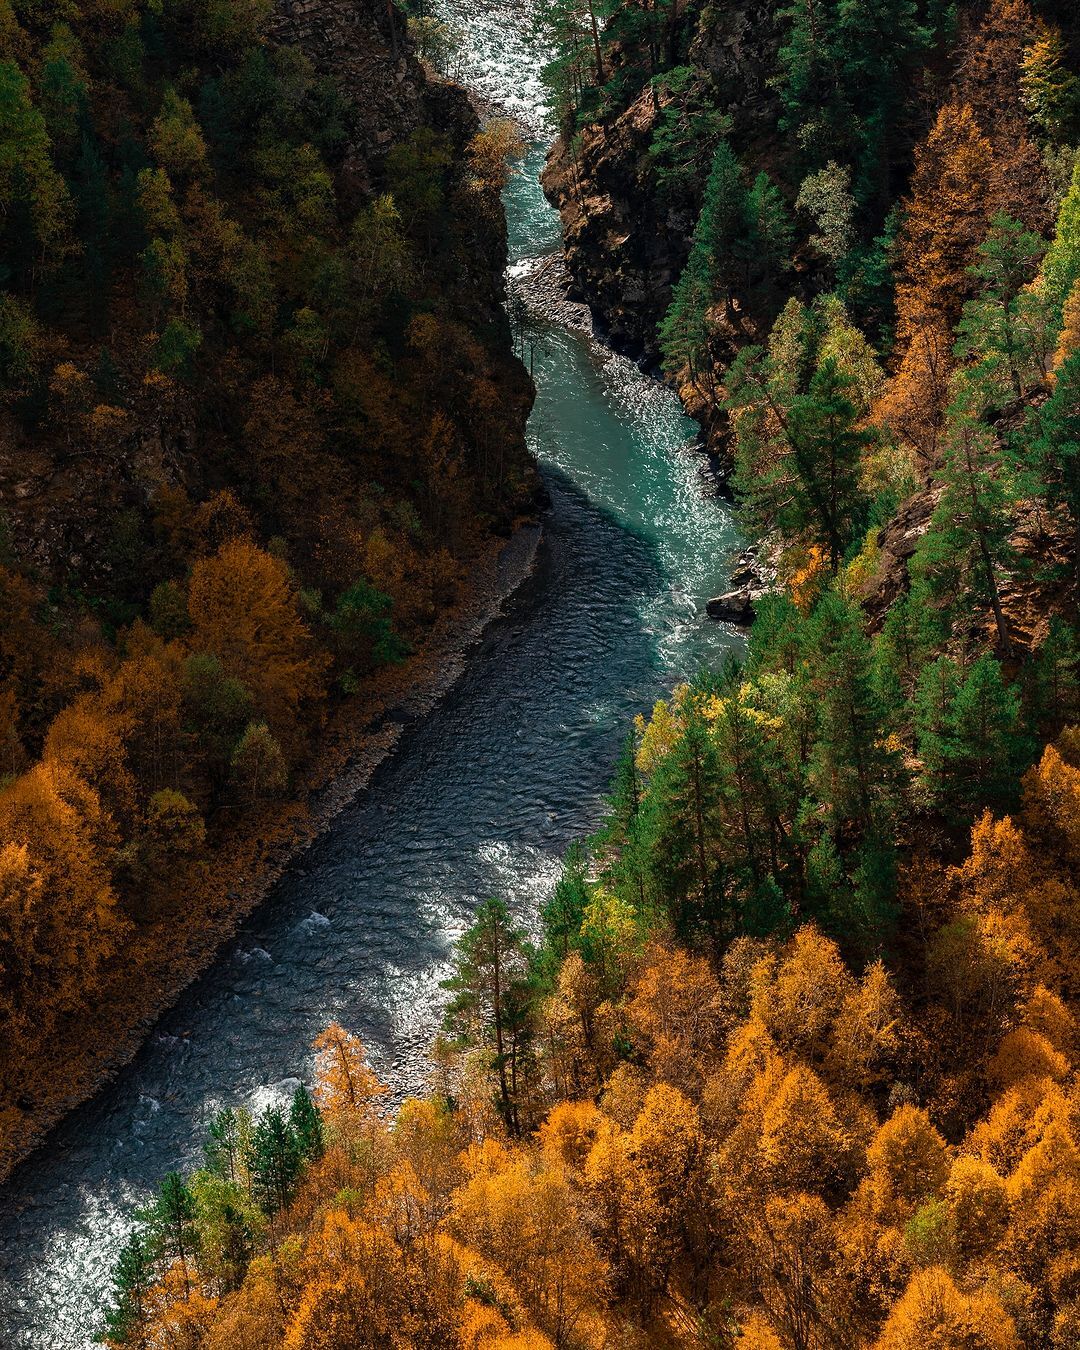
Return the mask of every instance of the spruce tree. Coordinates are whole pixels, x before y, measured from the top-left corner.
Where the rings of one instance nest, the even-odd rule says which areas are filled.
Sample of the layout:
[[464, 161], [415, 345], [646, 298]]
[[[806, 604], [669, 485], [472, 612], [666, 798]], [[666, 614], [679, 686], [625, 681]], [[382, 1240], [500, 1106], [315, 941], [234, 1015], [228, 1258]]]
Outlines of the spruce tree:
[[153, 1203], [139, 1213], [139, 1220], [145, 1225], [150, 1249], [158, 1259], [164, 1259], [167, 1264], [179, 1261], [186, 1285], [190, 1278], [188, 1264], [197, 1250], [197, 1236], [195, 1227], [196, 1209], [194, 1198], [183, 1177], [176, 1171], [165, 1174]]
[[299, 1140], [283, 1112], [278, 1107], [269, 1107], [256, 1122], [248, 1150], [246, 1161], [254, 1195], [264, 1213], [271, 1218], [288, 1205], [293, 1196], [296, 1184], [303, 1170], [304, 1160]]
[[296, 1139], [300, 1154], [306, 1162], [313, 1162], [322, 1156], [324, 1149], [324, 1134], [321, 1116], [306, 1087], [302, 1083], [295, 1091], [290, 1105], [289, 1126]]

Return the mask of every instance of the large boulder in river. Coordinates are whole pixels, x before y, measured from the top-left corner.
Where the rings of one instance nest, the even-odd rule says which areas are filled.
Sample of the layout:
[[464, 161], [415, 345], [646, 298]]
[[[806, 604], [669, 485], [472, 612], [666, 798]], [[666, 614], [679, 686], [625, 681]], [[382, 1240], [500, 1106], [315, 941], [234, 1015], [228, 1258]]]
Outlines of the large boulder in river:
[[729, 591], [709, 600], [706, 606], [706, 613], [714, 620], [727, 622], [743, 627], [751, 626], [754, 618], [754, 603], [765, 592], [749, 587]]

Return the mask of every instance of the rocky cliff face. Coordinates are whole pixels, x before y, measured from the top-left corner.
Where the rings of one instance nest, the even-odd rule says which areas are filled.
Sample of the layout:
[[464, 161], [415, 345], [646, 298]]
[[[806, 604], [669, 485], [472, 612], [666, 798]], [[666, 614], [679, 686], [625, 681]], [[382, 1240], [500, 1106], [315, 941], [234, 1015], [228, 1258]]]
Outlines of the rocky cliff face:
[[[377, 189], [388, 150], [423, 127], [447, 136], [456, 168], [464, 162], [468, 143], [480, 128], [479, 119], [464, 88], [430, 80], [409, 48], [400, 11], [381, 0], [277, 0], [269, 31], [272, 40], [303, 52], [319, 74], [330, 77], [347, 96], [348, 142], [338, 173], [340, 196], [345, 209], [353, 209]], [[447, 289], [460, 298], [463, 319], [474, 325], [505, 325], [503, 310], [506, 251], [505, 219], [500, 209], [469, 217], [471, 244], [456, 254], [454, 272], [441, 278]]]
[[[646, 87], [623, 112], [609, 122], [587, 126], [578, 138], [560, 137], [551, 152], [543, 179], [544, 189], [562, 216], [568, 267], [577, 297], [592, 308], [596, 328], [614, 348], [653, 368], [658, 365], [657, 327], [670, 302], [671, 292], [685, 263], [696, 218], [696, 204], [667, 207], [658, 202], [649, 152], [660, 113], [651, 88]], [[688, 64], [709, 77], [718, 106], [730, 118], [734, 143], [767, 142], [778, 115], [777, 98], [766, 82], [779, 38], [775, 5], [745, 0], [737, 5], [707, 8], [687, 23], [684, 39]]]

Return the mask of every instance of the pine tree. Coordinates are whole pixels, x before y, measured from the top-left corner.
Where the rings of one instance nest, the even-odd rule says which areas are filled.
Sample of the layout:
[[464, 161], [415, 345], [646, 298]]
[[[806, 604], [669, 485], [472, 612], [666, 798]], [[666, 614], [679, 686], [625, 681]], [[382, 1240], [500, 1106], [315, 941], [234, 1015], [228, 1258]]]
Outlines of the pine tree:
[[[693, 378], [708, 362], [708, 311], [720, 300], [730, 309], [740, 246], [746, 237], [749, 197], [740, 164], [727, 141], [722, 141], [715, 151], [686, 265], [674, 291], [672, 303], [659, 330], [666, 368], [674, 373], [687, 366]], [[775, 221], [769, 226], [775, 234]]]
[[1043, 266], [1043, 281], [1048, 295], [1057, 308], [1057, 312], [1062, 313], [1069, 296], [1080, 277], [1080, 162], [1074, 169], [1069, 188], [1060, 206], [1055, 226], [1054, 238], [1047, 251]]
[[573, 843], [564, 857], [562, 872], [551, 896], [541, 907], [541, 915], [547, 944], [562, 960], [572, 948], [579, 934], [583, 915], [589, 901], [589, 891], [586, 856], [581, 844]]
[[229, 1181], [239, 1181], [245, 1158], [245, 1151], [250, 1141], [251, 1127], [250, 1117], [246, 1111], [224, 1108], [213, 1116], [209, 1128], [209, 1138], [204, 1150], [204, 1157], [207, 1170]]
[[769, 384], [769, 371], [747, 348], [728, 374], [733, 407], [751, 408], [751, 415], [761, 417], [768, 410], [780, 430], [768, 451], [738, 428], [739, 452], [737, 479], [751, 516], [760, 531], [779, 530], [787, 539], [802, 539], [823, 548], [835, 573], [852, 539], [863, 503], [860, 482], [862, 456], [873, 440], [873, 433], [859, 427], [853, 379], [841, 370], [838, 360], [830, 356], [823, 360], [811, 378], [807, 392], [796, 396], [785, 410]]
[[1050, 400], [1030, 413], [1026, 433], [1019, 438], [1020, 463], [1030, 471], [1039, 490], [1053, 503], [1064, 507], [1072, 526], [1072, 549], [1077, 603], [1080, 603], [1080, 350], [1071, 354], [1057, 371]]
[[1047, 140], [1056, 143], [1067, 142], [1075, 125], [1080, 106], [1080, 81], [1068, 67], [1066, 46], [1060, 30], [1040, 22], [1034, 39], [1024, 52], [1021, 81], [1024, 103], [1033, 121]]
[[892, 193], [890, 172], [895, 152], [895, 140], [902, 123], [909, 82], [931, 42], [932, 32], [920, 22], [917, 0], [842, 0], [836, 8], [842, 87], [857, 109], [854, 132], [855, 194], [859, 203], [888, 206]]
[[991, 607], [999, 645], [1003, 653], [1010, 651], [1010, 641], [1001, 600], [999, 574], [1012, 562], [1010, 495], [1001, 454], [992, 430], [975, 417], [964, 390], [952, 408], [944, 466], [940, 478], [944, 490], [915, 558], [916, 573], [925, 578], [931, 593], [952, 612], [963, 606], [970, 595]]
[[824, 3], [820, 0], [791, 0], [780, 16], [788, 23], [786, 40], [779, 53], [776, 80], [783, 107], [780, 128], [793, 132], [805, 155], [819, 168], [829, 159], [856, 165], [856, 196], [862, 204], [887, 200], [893, 137], [906, 91], [906, 82], [930, 40], [930, 33], [919, 22], [916, 0], [847, 0], [843, 3]]
[[709, 84], [693, 66], [679, 66], [660, 75], [656, 81], [661, 105], [649, 149], [649, 158], [655, 180], [657, 200], [665, 208], [684, 203], [696, 203], [717, 146], [730, 130], [730, 119], [716, 108]]
[[637, 762], [638, 738], [632, 731], [623, 743], [608, 800], [608, 810], [601, 828], [593, 839], [600, 865], [600, 876], [603, 882], [630, 900], [640, 912], [646, 911], [646, 851], [643, 846], [641, 809], [644, 786]]
[[971, 273], [981, 282], [981, 296], [965, 303], [958, 331], [957, 355], [962, 361], [978, 363], [968, 378], [976, 380], [992, 405], [1023, 397], [1026, 390], [1045, 381], [1055, 340], [1049, 303], [1042, 289], [1029, 287], [1045, 249], [1043, 240], [1006, 215], [997, 215], [991, 223], [990, 233], [978, 250], [979, 258]]
[[480, 906], [475, 922], [455, 945], [455, 973], [443, 984], [453, 995], [445, 1015], [445, 1029], [462, 1046], [487, 1049], [498, 1080], [498, 1106], [508, 1127], [515, 1133], [519, 1129], [518, 1104], [511, 1090], [511, 1080], [517, 1076], [518, 1054], [525, 1040], [520, 1027], [528, 970], [529, 949], [524, 933], [514, 925], [505, 902], [492, 898]]
[[1047, 741], [1060, 734], [1063, 729], [1080, 721], [1080, 642], [1074, 629], [1056, 616], [1051, 619], [1048, 633], [1030, 662], [1025, 665], [1025, 706], [1029, 721]]
[[885, 618], [881, 633], [874, 647], [875, 684], [893, 725], [899, 725], [913, 748], [913, 732], [912, 707], [921, 674], [941, 635], [938, 626], [933, 622], [937, 612], [928, 604], [925, 589], [913, 588], [892, 604]]
[[960, 681], [955, 661], [946, 656], [940, 656], [925, 665], [919, 675], [913, 701], [915, 738], [921, 765], [921, 783], [929, 802], [939, 803], [942, 798], [953, 704]]
[[654, 770], [644, 802], [642, 829], [652, 886], [678, 932], [686, 936], [704, 931], [718, 947], [732, 935], [732, 921], [718, 847], [722, 827], [719, 812], [720, 763], [708, 726], [695, 699], [684, 709], [676, 741]]
[[862, 610], [833, 591], [828, 591], [817, 605], [808, 624], [808, 659], [817, 724], [809, 776], [817, 799], [828, 813], [837, 837], [854, 821], [863, 837], [884, 835], [886, 822], [891, 825], [895, 805], [892, 796], [894, 769], [890, 755], [883, 749], [885, 716], [873, 676], [872, 649], [866, 635]]
[[750, 286], [752, 276], [758, 276], [764, 286], [769, 287], [790, 267], [794, 235], [794, 226], [782, 193], [765, 172], [761, 172], [756, 177], [748, 193], [746, 203], [746, 228], [744, 236], [743, 249], [746, 256], [746, 286]]
[[665, 370], [674, 376], [685, 369], [693, 383], [702, 372], [709, 374], [709, 342], [710, 330], [707, 317], [712, 299], [704, 254], [692, 254], [672, 292], [672, 300], [659, 327], [659, 340]]
[[950, 709], [944, 752], [944, 799], [947, 810], [967, 818], [983, 805], [1006, 806], [1016, 798], [1019, 777], [1031, 754], [1030, 742], [1022, 730], [1020, 697], [1015, 687], [1005, 683], [1000, 664], [988, 653], [978, 659], [957, 690]]

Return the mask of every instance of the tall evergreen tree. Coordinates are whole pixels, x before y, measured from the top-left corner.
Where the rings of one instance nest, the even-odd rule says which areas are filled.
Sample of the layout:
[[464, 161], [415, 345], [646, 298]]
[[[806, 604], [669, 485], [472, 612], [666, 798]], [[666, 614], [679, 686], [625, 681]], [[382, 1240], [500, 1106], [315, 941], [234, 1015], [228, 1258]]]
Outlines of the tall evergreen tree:
[[726, 139], [716, 147], [685, 269], [673, 294], [672, 304], [661, 327], [661, 344], [666, 367], [674, 372], [686, 365], [695, 375], [707, 362], [707, 314], [711, 307], [721, 301], [730, 310], [740, 250], [746, 236], [749, 198], [741, 167]]
[[940, 475], [943, 492], [916, 557], [915, 572], [925, 579], [931, 594], [951, 613], [961, 610], [967, 614], [969, 598], [988, 606], [993, 614], [999, 646], [1004, 654], [1010, 651], [1010, 640], [1001, 598], [1000, 577], [1014, 559], [1010, 541], [1012, 496], [1002, 456], [993, 430], [975, 415], [965, 391], [951, 409], [944, 466]]
[[445, 1015], [445, 1029], [462, 1046], [486, 1049], [498, 1080], [498, 1106], [509, 1129], [519, 1130], [518, 1105], [510, 1086], [518, 1074], [517, 1056], [524, 1050], [525, 1039], [520, 1026], [524, 989], [527, 984], [529, 948], [524, 934], [513, 922], [505, 902], [491, 898], [480, 906], [474, 923], [455, 945], [455, 973], [443, 984], [453, 995]]
[[835, 573], [851, 540], [864, 503], [859, 479], [862, 456], [875, 437], [860, 426], [858, 411], [853, 399], [854, 381], [833, 357], [826, 357], [811, 377], [808, 390], [784, 406], [771, 386], [768, 366], [748, 348], [734, 365], [729, 377], [733, 409], [749, 409], [752, 417], [771, 415], [772, 424], [780, 428], [767, 445], [757, 438], [740, 435], [737, 481], [756, 529], [763, 533], [776, 529], [789, 539], [803, 539], [822, 548]]
[[1036, 487], [1051, 503], [1064, 507], [1071, 525], [1075, 591], [1074, 603], [1080, 606], [1080, 349], [1070, 355], [1056, 372], [1052, 396], [1040, 407], [1030, 412], [1026, 429], [1015, 442], [1022, 465], [1032, 473]]
[[314, 1161], [322, 1156], [324, 1148], [324, 1136], [322, 1119], [306, 1087], [302, 1083], [294, 1093], [290, 1106], [289, 1125], [296, 1139], [299, 1151], [304, 1160], [308, 1162]]
[[178, 1172], [169, 1172], [163, 1179], [153, 1202], [138, 1216], [145, 1226], [150, 1249], [158, 1259], [164, 1259], [166, 1263], [179, 1262], [185, 1283], [190, 1281], [189, 1261], [195, 1256], [197, 1248], [197, 1235], [195, 1227], [196, 1209], [194, 1198], [183, 1177]]
[[1056, 339], [1051, 306], [1043, 288], [1029, 288], [1045, 249], [1044, 240], [1004, 214], [994, 217], [989, 235], [979, 249], [979, 260], [971, 271], [981, 284], [981, 295], [965, 303], [959, 328], [956, 353], [964, 362], [975, 363], [975, 370], [967, 376], [984, 390], [989, 403], [998, 404], [1022, 397], [1027, 389], [1045, 380]]
[[1019, 694], [1015, 686], [1006, 683], [998, 660], [986, 653], [977, 660], [957, 690], [950, 711], [944, 751], [945, 800], [949, 811], [967, 818], [983, 806], [1007, 806], [1016, 799], [1021, 774], [1031, 754], [1031, 744], [1023, 729]]
[[136, 1227], [122, 1247], [114, 1271], [114, 1303], [106, 1313], [104, 1332], [109, 1341], [129, 1346], [134, 1350], [145, 1350], [148, 1345], [149, 1321], [148, 1297], [155, 1278], [154, 1254], [142, 1231]]
[[560, 959], [564, 958], [573, 947], [580, 930], [582, 920], [589, 898], [586, 855], [581, 845], [575, 842], [568, 850], [564, 859], [562, 872], [552, 894], [541, 907], [541, 916], [547, 942]]
[[718, 847], [721, 822], [719, 812], [720, 762], [706, 721], [692, 695], [689, 704], [683, 709], [679, 733], [671, 750], [663, 756], [652, 776], [644, 805], [643, 835], [647, 851], [649, 873], [655, 895], [667, 911], [677, 932], [687, 936], [703, 932], [718, 947], [732, 935], [733, 926]]
[[288, 1205], [292, 1198], [304, 1164], [300, 1142], [284, 1113], [278, 1107], [270, 1107], [259, 1118], [253, 1131], [246, 1161], [254, 1195], [265, 1214], [271, 1218]]

